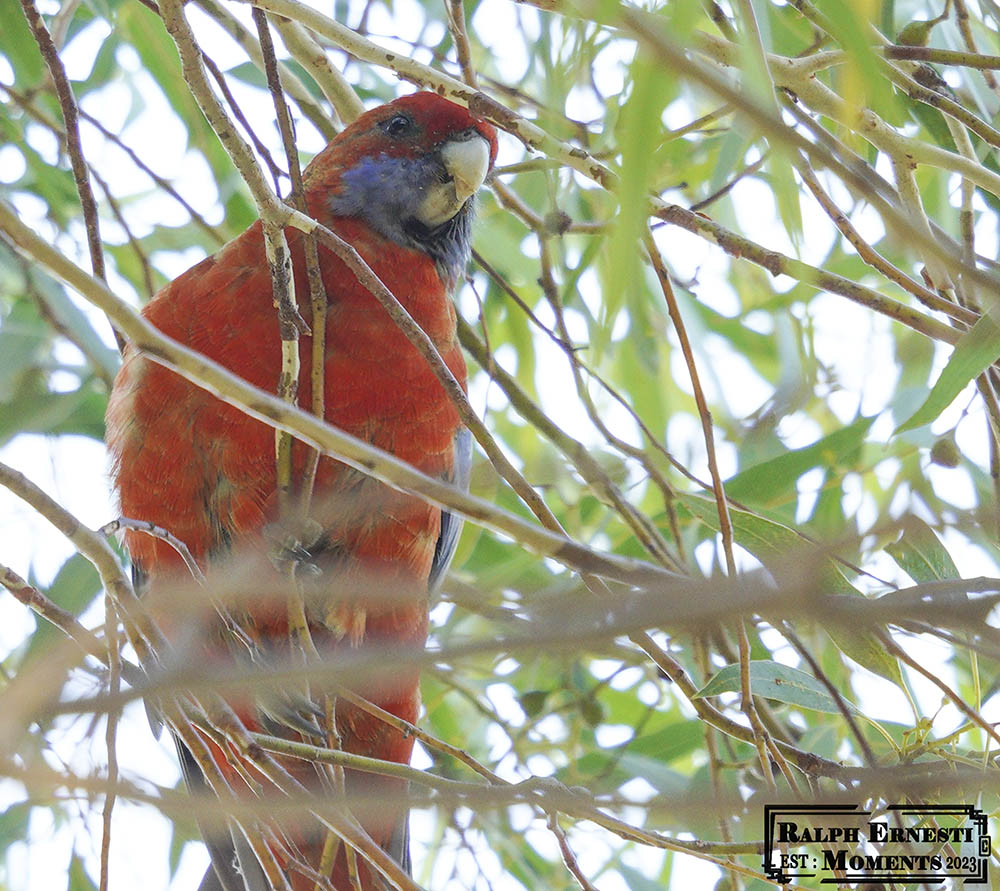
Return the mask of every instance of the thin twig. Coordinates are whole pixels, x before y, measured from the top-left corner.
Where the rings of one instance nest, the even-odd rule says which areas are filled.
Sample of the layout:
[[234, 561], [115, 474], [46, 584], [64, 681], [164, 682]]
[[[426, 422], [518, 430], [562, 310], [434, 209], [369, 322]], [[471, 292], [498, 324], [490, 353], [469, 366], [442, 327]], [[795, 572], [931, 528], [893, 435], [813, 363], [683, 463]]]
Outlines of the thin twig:
[[988, 722], [974, 709], [966, 703], [964, 699], [936, 674], [922, 665], [891, 639], [886, 635], [881, 635], [882, 641], [890, 653], [923, 676], [942, 691], [949, 700], [972, 722], [1000, 744], [1000, 734], [993, 723]]
[[[263, 61], [287, 160], [291, 185], [289, 203], [302, 214], [308, 214], [292, 119], [283, 93], [278, 66], [269, 32], [266, 13], [254, 7], [253, 17], [258, 30]], [[325, 383], [327, 296], [320, 269], [317, 243], [314, 237], [306, 236], [304, 251], [311, 310], [311, 374], [312, 412], [319, 418], [325, 417]], [[299, 500], [295, 522], [299, 529], [303, 528], [308, 512], [318, 466], [319, 452], [313, 448], [309, 453], [299, 488]], [[278, 434], [286, 437], [289, 462], [291, 454], [291, 438], [284, 434]], [[295, 349], [296, 381], [297, 377], [298, 346], [296, 337]], [[286, 343], [283, 337], [282, 344], [284, 354]]]
[[[986, 71], [1000, 69], [1000, 56], [994, 55], [983, 55], [976, 52], [966, 52], [923, 46], [901, 45], [887, 45], [879, 49], [887, 58], [899, 60], [911, 60], [972, 68]], [[960, 6], [956, 2], [956, 10]]]
[[[101, 280], [107, 280], [97, 205], [89, 179], [87, 164], [84, 157], [80, 135], [78, 107], [64, 67], [52, 38], [33, 0], [21, 0], [22, 9], [44, 59], [56, 90], [65, 123], [66, 144], [83, 214], [93, 274]], [[125, 344], [119, 333], [115, 330], [119, 351], [123, 352]]]
[[[548, 420], [544, 412], [533, 403], [521, 389], [515, 387], [509, 374], [503, 374], [502, 381], [494, 374], [498, 366], [490, 355], [488, 364], [483, 367], [494, 376], [520, 412], [527, 411], [526, 418], [564, 452], [595, 492], [610, 502], [648, 553], [672, 570], [681, 572], [681, 564], [654, 523], [644, 514], [633, 506], [598, 463], [586, 447]], [[564, 344], [569, 342], [561, 301], [553, 276], [548, 237], [538, 234], [541, 274], [539, 281], [560, 327], [561, 339]], [[589, 403], [579, 371], [578, 358], [574, 350], [567, 350], [579, 394], [585, 403]], [[460, 333], [460, 340], [472, 344], [474, 336], [470, 330]], [[598, 428], [604, 433], [607, 429], [594, 410], [591, 414]], [[476, 354], [479, 358], [485, 350], [481, 344], [475, 343]]]
[[556, 837], [564, 863], [583, 891], [598, 891], [596, 886], [592, 884], [580, 867], [576, 857], [569, 843], [566, 833], [559, 824], [556, 813], [549, 813], [547, 824], [550, 830]]
[[471, 51], [465, 17], [464, 0], [445, 0], [446, 11], [449, 29], [454, 41], [459, 64], [465, 81], [474, 89], [479, 89], [478, 80], [471, 58]]
[[[109, 665], [108, 646], [80, 623], [73, 614], [57, 605], [40, 590], [26, 581], [10, 567], [0, 564], [0, 584], [5, 588], [20, 602], [58, 629], [81, 648], [84, 652], [105, 664]], [[130, 684], [135, 685], [142, 683], [145, 678], [143, 671], [133, 663], [122, 660], [121, 673]]]
[[[109, 694], [113, 696], [120, 690], [121, 674], [120, 642], [118, 635], [118, 616], [113, 598], [107, 594], [104, 599], [105, 603], [105, 619], [106, 639], [108, 643], [109, 677]], [[116, 797], [113, 791], [109, 791], [104, 802], [102, 814], [102, 834], [101, 843], [99, 891], [108, 891], [109, 885], [111, 826]], [[113, 787], [118, 777], [117, 732], [121, 712], [114, 710], [109, 712], [106, 718], [105, 740], [107, 759], [107, 770], [109, 786]]]
[[[309, 331], [297, 308], [291, 256], [284, 230], [263, 220], [266, 253], [270, 269], [281, 344], [281, 372], [276, 389], [277, 396], [287, 402], [297, 405], [300, 367], [299, 336]], [[256, 28], [269, 89], [273, 101], [291, 178], [293, 169], [299, 174], [294, 178], [291, 202], [301, 213], [306, 213], [293, 126], [285, 100], [266, 14], [255, 7], [251, 12]], [[275, 431], [276, 486], [279, 500], [279, 514], [283, 521], [293, 518], [292, 493], [292, 437], [285, 431]]]
[[839, 209], [820, 184], [811, 167], [805, 162], [797, 167], [799, 174], [822, 208], [864, 261], [912, 294], [930, 309], [946, 313], [952, 318], [970, 326], [978, 320], [978, 314], [941, 297], [901, 270], [881, 255], [863, 238], [844, 213]]
[[738, 574], [733, 550], [734, 538], [725, 491], [715, 452], [713, 424], [710, 411], [701, 385], [694, 355], [676, 300], [668, 271], [651, 232], [647, 232], [644, 241], [645, 248], [660, 285], [668, 312], [674, 327], [688, 371], [703, 430], [709, 470], [712, 479], [727, 569], [731, 578]]
[[713, 242], [730, 256], [747, 260], [765, 269], [773, 276], [786, 274], [815, 288], [839, 295], [896, 321], [933, 339], [954, 345], [962, 335], [946, 324], [907, 305], [848, 279], [767, 248], [721, 225], [715, 221], [676, 205], [670, 205], [655, 214], [661, 219], [685, 229]]
[[131, 530], [141, 532], [162, 540], [169, 544], [181, 557], [186, 567], [196, 581], [203, 585], [205, 581], [205, 577], [186, 544], [169, 531], [150, 522], [133, 519], [121, 516], [105, 524], [96, 531], [101, 535], [112, 535], [121, 530]]
[[[279, 182], [284, 173], [274, 160], [267, 147], [260, 139], [250, 124], [230, 89], [223, 72], [209, 55], [194, 43], [193, 33], [191, 37], [192, 43], [202, 63], [211, 74], [231, 110], [233, 115], [240, 124], [267, 167], [276, 191]], [[223, 145], [228, 144], [223, 138]]]
[[764, 165], [770, 156], [770, 149], [761, 154], [759, 158], [751, 163], [746, 165], [729, 179], [725, 184], [703, 199], [691, 205], [689, 209], [693, 212], [700, 212], [726, 195], [742, 180], [757, 173]]
[[862, 753], [865, 763], [869, 767], [874, 768], [878, 766], [878, 759], [857, 723], [850, 705], [844, 698], [841, 693], [822, 669], [810, 650], [799, 638], [789, 623], [782, 621], [780, 631], [792, 645], [802, 658], [805, 659], [814, 675], [827, 689], [848, 725]]

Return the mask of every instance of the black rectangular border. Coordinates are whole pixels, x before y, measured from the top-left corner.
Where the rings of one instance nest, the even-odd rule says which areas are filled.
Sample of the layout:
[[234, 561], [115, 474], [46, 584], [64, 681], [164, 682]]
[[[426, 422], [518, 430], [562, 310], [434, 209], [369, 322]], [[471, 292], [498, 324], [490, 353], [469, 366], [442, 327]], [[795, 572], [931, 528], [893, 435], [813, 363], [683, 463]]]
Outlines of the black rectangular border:
[[[820, 879], [820, 885], [846, 881], [861, 884], [881, 882], [941, 882], [949, 878], [963, 881], [968, 884], [986, 884], [988, 880], [988, 868], [990, 853], [990, 839], [986, 814], [973, 806], [965, 804], [913, 805], [894, 804], [886, 806], [886, 810], [903, 815], [963, 816], [978, 828], [979, 849], [977, 855], [979, 866], [975, 873], [954, 872], [928, 873], [847, 873], [840, 879], [835, 877]], [[806, 815], [830, 815], [871, 816], [871, 811], [861, 810], [859, 805], [801, 805], [764, 805], [764, 840], [763, 871], [768, 880], [787, 883], [799, 878], [811, 878], [817, 876], [817, 872], [799, 873], [788, 873], [772, 865], [774, 850], [774, 827], [777, 816]]]

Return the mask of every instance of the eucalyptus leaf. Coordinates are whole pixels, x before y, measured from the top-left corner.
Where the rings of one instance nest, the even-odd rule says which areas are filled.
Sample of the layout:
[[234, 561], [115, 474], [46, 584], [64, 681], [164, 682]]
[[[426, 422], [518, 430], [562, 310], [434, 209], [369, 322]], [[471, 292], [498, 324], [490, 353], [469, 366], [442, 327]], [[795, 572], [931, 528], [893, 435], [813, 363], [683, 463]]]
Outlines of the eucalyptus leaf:
[[934, 531], [919, 517], [912, 516], [907, 518], [902, 535], [897, 542], [887, 545], [885, 550], [917, 584], [956, 578], [961, 577], [950, 555]]
[[[836, 701], [824, 684], [813, 676], [798, 669], [769, 660], [752, 660], [748, 666], [752, 694], [788, 704], [823, 712], [842, 713]], [[732, 663], [718, 671], [696, 694], [697, 699], [741, 691], [741, 665]]]
[[923, 404], [910, 417], [896, 428], [897, 434], [931, 423], [945, 410], [966, 386], [970, 382], [1000, 358], [1000, 327], [989, 314], [984, 314], [959, 341], [941, 374]]

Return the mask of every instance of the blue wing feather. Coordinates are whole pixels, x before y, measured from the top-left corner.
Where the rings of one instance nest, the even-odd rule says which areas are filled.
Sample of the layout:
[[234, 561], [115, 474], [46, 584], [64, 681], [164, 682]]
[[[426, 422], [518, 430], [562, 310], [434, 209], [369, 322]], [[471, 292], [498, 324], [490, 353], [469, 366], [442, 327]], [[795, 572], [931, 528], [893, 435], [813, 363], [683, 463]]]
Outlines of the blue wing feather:
[[[445, 510], [441, 517], [440, 531], [428, 580], [428, 587], [433, 592], [441, 583], [455, 552], [458, 540], [463, 524], [463, 519]], [[464, 491], [468, 491], [469, 487], [472, 461], [473, 439], [471, 432], [463, 427], [457, 432], [455, 440], [455, 459], [454, 472], [448, 480]]]

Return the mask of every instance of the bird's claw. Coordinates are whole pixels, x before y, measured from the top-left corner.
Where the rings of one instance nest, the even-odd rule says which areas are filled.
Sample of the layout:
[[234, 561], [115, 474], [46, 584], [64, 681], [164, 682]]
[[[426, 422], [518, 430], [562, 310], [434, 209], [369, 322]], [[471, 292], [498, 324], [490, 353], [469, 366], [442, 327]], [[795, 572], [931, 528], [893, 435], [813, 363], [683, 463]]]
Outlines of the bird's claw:
[[265, 527], [264, 534], [271, 544], [270, 557], [272, 564], [283, 574], [291, 570], [296, 576], [305, 575], [314, 577], [322, 575], [322, 569], [313, 561], [316, 547], [323, 535], [323, 528], [315, 520], [308, 519], [295, 524], [294, 529], [283, 523], [276, 523]]
[[284, 726], [306, 735], [323, 737], [324, 733], [319, 722], [325, 718], [325, 711], [303, 694], [292, 692], [285, 692], [280, 699], [261, 704], [260, 709], [263, 717], [274, 724]]

